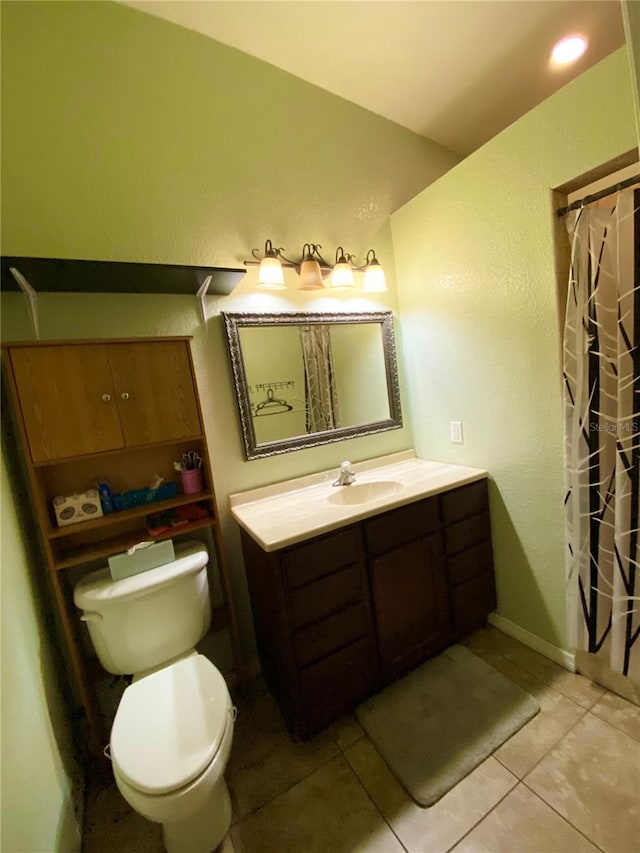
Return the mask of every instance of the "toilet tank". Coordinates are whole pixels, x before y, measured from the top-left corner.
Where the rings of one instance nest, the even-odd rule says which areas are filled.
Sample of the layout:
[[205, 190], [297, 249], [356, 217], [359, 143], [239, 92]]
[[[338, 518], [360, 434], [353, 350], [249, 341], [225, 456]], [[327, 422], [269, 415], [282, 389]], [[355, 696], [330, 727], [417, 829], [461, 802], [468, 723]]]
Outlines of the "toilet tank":
[[136, 674], [160, 665], [193, 648], [206, 633], [212, 620], [206, 567], [210, 556], [201, 542], [190, 542], [175, 546], [176, 559], [165, 565], [119, 580], [112, 580], [108, 567], [86, 575], [74, 588], [74, 602], [82, 612], [81, 619], [86, 622], [92, 642], [102, 666], [112, 674]]

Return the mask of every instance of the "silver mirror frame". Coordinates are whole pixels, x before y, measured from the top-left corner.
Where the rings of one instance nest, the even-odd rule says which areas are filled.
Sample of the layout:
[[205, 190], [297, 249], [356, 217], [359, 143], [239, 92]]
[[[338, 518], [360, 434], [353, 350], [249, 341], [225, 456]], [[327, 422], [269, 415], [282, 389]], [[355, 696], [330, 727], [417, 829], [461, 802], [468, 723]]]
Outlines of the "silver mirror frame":
[[[373, 312], [327, 313], [230, 313], [222, 312], [227, 338], [246, 457], [248, 461], [390, 430], [402, 428], [402, 418], [392, 311]], [[381, 326], [390, 418], [371, 423], [302, 435], [276, 441], [257, 444], [250, 404], [247, 377], [241, 349], [239, 331], [241, 327], [256, 326], [282, 326], [318, 324], [379, 324]]]

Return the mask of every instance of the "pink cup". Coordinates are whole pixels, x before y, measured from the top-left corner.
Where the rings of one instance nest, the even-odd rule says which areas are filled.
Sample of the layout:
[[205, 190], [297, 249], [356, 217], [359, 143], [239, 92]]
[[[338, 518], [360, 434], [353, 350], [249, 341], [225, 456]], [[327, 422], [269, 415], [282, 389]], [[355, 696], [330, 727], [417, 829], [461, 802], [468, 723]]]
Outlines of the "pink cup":
[[183, 492], [185, 494], [195, 494], [203, 491], [202, 474], [201, 469], [192, 469], [190, 470], [185, 470], [180, 472]]

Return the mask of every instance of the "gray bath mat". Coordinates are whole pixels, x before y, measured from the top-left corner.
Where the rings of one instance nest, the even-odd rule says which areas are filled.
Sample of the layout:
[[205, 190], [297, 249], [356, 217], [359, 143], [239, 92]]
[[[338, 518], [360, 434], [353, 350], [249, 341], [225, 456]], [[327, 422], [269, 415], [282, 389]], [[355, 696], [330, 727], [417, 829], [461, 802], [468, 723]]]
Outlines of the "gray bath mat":
[[422, 806], [432, 805], [468, 774], [540, 710], [536, 700], [463, 646], [455, 645], [359, 706], [356, 715], [378, 750], [411, 797]]

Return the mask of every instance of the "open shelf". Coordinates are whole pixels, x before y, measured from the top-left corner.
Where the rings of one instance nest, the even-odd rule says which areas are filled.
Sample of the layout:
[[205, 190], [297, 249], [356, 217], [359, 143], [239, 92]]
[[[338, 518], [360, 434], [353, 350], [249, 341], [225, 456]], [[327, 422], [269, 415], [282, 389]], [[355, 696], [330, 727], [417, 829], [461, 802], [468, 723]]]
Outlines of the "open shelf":
[[58, 571], [101, 558], [105, 558], [120, 552], [145, 539], [156, 541], [164, 540], [215, 525], [214, 517], [204, 519], [176, 526], [160, 534], [152, 535], [142, 528], [136, 531], [130, 532], [102, 540], [98, 543], [83, 545], [74, 548], [73, 553], [60, 558], [55, 558], [54, 567]]
[[57, 528], [50, 527], [47, 533], [49, 539], [53, 540], [71, 536], [87, 531], [104, 529], [131, 520], [176, 507], [211, 499], [213, 494], [209, 491], [194, 494], [177, 496], [166, 500], [149, 503], [141, 506], [126, 510], [116, 511], [107, 514], [97, 519]]

